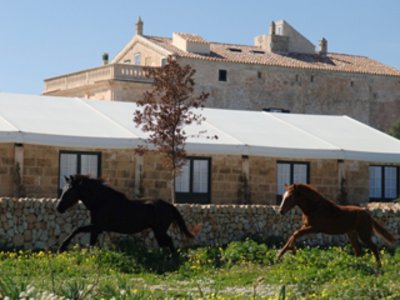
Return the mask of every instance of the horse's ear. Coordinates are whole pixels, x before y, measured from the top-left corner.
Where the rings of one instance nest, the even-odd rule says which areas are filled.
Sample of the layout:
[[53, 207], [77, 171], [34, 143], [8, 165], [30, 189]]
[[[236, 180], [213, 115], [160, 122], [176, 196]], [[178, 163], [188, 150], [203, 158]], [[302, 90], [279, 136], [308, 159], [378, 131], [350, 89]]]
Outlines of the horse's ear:
[[289, 185], [285, 183], [284, 186], [285, 190], [287, 190], [289, 186]]
[[65, 181], [68, 183], [70, 183], [70, 181], [69, 177], [65, 176], [64, 177]]

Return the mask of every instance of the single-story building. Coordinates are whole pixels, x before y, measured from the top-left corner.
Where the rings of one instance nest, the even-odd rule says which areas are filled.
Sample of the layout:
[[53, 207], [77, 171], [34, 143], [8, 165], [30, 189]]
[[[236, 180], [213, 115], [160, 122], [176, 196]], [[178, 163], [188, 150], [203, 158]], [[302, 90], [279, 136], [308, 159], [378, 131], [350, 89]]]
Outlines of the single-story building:
[[[200, 125], [192, 125], [185, 130], [189, 136], [186, 147], [189, 161], [177, 179], [177, 202], [217, 203], [215, 204], [242, 203], [275, 204], [280, 201], [284, 185], [299, 182], [310, 183], [331, 199], [356, 203], [371, 201], [390, 201], [399, 197], [400, 141], [379, 131], [346, 116], [310, 115], [217, 109], [202, 109], [201, 114], [207, 119]], [[133, 114], [137, 107], [135, 103], [108, 101], [87, 100], [76, 98], [25, 95], [0, 93], [0, 196], [56, 197], [64, 183], [64, 175], [80, 173], [104, 178], [108, 184], [124, 193], [130, 198], [141, 195], [169, 198], [168, 173], [162, 166], [160, 154], [153, 152], [140, 155], [134, 151], [147, 136], [133, 123]], [[204, 135], [194, 137], [200, 131], [207, 131]], [[218, 139], [206, 138], [217, 134]]]

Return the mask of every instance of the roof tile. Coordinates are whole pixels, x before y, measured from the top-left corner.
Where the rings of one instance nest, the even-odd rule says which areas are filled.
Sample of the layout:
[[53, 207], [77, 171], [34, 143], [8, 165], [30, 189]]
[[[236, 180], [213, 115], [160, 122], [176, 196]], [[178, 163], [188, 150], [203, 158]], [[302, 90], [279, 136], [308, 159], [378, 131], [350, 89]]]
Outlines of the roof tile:
[[[231, 62], [247, 64], [255, 64], [284, 67], [289, 68], [310, 69], [342, 72], [368, 74], [391, 76], [400, 76], [400, 70], [396, 69], [364, 56], [353, 55], [334, 53], [327, 53], [326, 55], [294, 53], [277, 53], [265, 51], [256, 46], [229, 44], [210, 42], [210, 54], [207, 55], [183, 51], [172, 45], [172, 39], [161, 37], [145, 36], [150, 40], [178, 56], [182, 57], [202, 60]], [[183, 37], [189, 40], [194, 40], [198, 42], [208, 42], [196, 35], [178, 33]]]

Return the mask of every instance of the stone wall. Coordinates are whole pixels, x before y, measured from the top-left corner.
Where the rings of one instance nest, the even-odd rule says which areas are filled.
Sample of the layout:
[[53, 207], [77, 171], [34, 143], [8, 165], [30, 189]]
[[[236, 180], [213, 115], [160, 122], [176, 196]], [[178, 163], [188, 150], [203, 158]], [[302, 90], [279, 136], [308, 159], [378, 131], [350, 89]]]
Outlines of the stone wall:
[[[112, 94], [109, 100], [124, 101], [131, 102], [135, 102], [143, 98], [144, 92], [151, 91], [152, 85], [148, 83], [137, 82], [119, 81], [116, 80], [112, 82], [111, 87]], [[98, 99], [97, 97], [93, 96], [92, 99]], [[133, 98], [136, 101], [132, 101]]]
[[[273, 107], [288, 109], [294, 113], [338, 115], [347, 115], [364, 123], [384, 131], [391, 127], [398, 119], [398, 112], [400, 108], [400, 77], [368, 74], [364, 74], [328, 71], [322, 71], [314, 69], [287, 68], [276, 66], [269, 66], [254, 64], [247, 64], [178, 58], [182, 64], [189, 64], [197, 71], [194, 77], [196, 84], [195, 93], [203, 91], [210, 94], [205, 106], [216, 108], [250, 110], [260, 110], [264, 108]], [[151, 84], [140, 79], [132, 78], [128, 80], [116, 78], [109, 80], [102, 80], [89, 85], [83, 81], [79, 87], [49, 91], [44, 94], [51, 95], [87, 98], [103, 100], [136, 101], [143, 96], [144, 92], [152, 88]], [[141, 52], [143, 65], [159, 66], [163, 56], [152, 48], [147, 50], [143, 45], [137, 44], [135, 49], [127, 52], [120, 62], [128, 58], [132, 60], [135, 52]], [[220, 69], [227, 70], [227, 81], [218, 81], [218, 73]]]
[[157, 67], [162, 65], [162, 59], [165, 59], [165, 53], [160, 55], [159, 49], [154, 49], [154, 46], [150, 45], [151, 44], [141, 42], [137, 42], [133, 48], [131, 48], [127, 51], [119, 58], [118, 63], [122, 63], [135, 64], [135, 54], [138, 53], [141, 55], [140, 65], [145, 66], [155, 66]]
[[14, 145], [9, 143], [1, 144], [0, 142], [0, 195], [14, 195], [14, 176], [15, 172], [14, 153]]
[[242, 172], [242, 161], [241, 156], [227, 155], [220, 155], [212, 157], [212, 171], [211, 178], [212, 184], [211, 189], [212, 195], [211, 199], [219, 199], [217, 203], [220, 204], [232, 203], [232, 199], [239, 199], [240, 180], [240, 176]]
[[[278, 206], [258, 205], [195, 205], [183, 204], [176, 206], [182, 214], [189, 228], [191, 228], [196, 224], [202, 224], [200, 232], [193, 241], [186, 239], [179, 231], [176, 226], [171, 226], [170, 231], [176, 246], [182, 247], [191, 246], [224, 245], [232, 241], [242, 240], [248, 237], [256, 237], [263, 240], [273, 237], [288, 238], [292, 232], [301, 222], [301, 212], [296, 208], [284, 216], [278, 215]], [[77, 205], [63, 214], [56, 213], [55, 207], [57, 203], [57, 199], [7, 198], [0, 198], [0, 248], [46, 249], [57, 249], [65, 237], [77, 226], [89, 223], [89, 216], [82, 204]], [[399, 246], [400, 230], [400, 204], [389, 203], [385, 204], [371, 203], [367, 206], [371, 212], [388, 230], [394, 234]], [[305, 243], [324, 245], [345, 243], [346, 239], [342, 236], [335, 237], [318, 234], [302, 239]], [[129, 237], [129, 235], [119, 235], [106, 233], [101, 235], [99, 242], [100, 246], [109, 246], [121, 239]], [[139, 234], [133, 235], [145, 242], [150, 247], [157, 247], [152, 231], [146, 230]], [[73, 243], [88, 244], [88, 234], [82, 234], [73, 240]]]
[[[59, 155], [61, 151], [101, 153], [101, 168], [100, 175], [110, 186], [125, 194], [128, 198], [133, 199], [136, 195], [159, 197], [166, 199], [171, 199], [170, 190], [169, 173], [165, 168], [160, 154], [153, 152], [148, 152], [142, 156], [135, 153], [134, 149], [100, 149], [60, 147], [37, 145], [28, 145], [0, 144], [0, 196], [9, 196], [46, 197], [53, 198], [58, 196], [59, 180]], [[276, 179], [277, 173], [276, 166], [278, 161], [305, 162], [309, 163], [310, 177], [310, 183], [329, 199], [337, 200], [340, 192], [341, 178], [346, 178], [345, 185], [348, 203], [361, 203], [369, 198], [369, 183], [368, 166], [373, 162], [308, 159], [295, 159], [251, 156], [229, 155], [215, 155], [205, 154], [195, 156], [211, 158], [211, 199], [213, 204], [276, 204], [277, 188]], [[22, 169], [19, 183], [16, 180], [16, 171], [18, 160]], [[19, 184], [21, 192], [17, 193]]]
[[[119, 150], [115, 149], [103, 149], [59, 147], [38, 145], [33, 145], [25, 144], [23, 147], [23, 159], [22, 182], [24, 189], [24, 195], [31, 197], [57, 197], [59, 184], [59, 155], [60, 151], [97, 152], [101, 152], [101, 175], [109, 184], [118, 188], [118, 190], [124, 193], [129, 197], [133, 197], [134, 193], [135, 163], [135, 152], [131, 149], [123, 149]], [[3, 150], [8, 152], [10, 163], [7, 169], [14, 168], [14, 145], [12, 145], [10, 150]], [[15, 195], [11, 188], [0, 190], [0, 195]], [[11, 172], [7, 171], [7, 175]], [[12, 176], [7, 177], [12, 178]]]
[[277, 190], [276, 181], [276, 160], [271, 159], [267, 160], [262, 157], [257, 157], [249, 156], [249, 168], [250, 172], [249, 181], [249, 185], [250, 203], [269, 204], [276, 204], [276, 194]]
[[[400, 108], [400, 82], [398, 77], [327, 71], [308, 69], [285, 68], [274, 66], [268, 66], [253, 64], [245, 64], [185, 59], [181, 59], [181, 64], [189, 64], [196, 70], [195, 79], [197, 92], [204, 91], [210, 94], [206, 104], [207, 107], [248, 110], [260, 110], [264, 108], [273, 107], [288, 109], [293, 113], [340, 115], [347, 115], [366, 124], [384, 131], [391, 127], [398, 118], [398, 112]], [[227, 70], [227, 81], [218, 81], [218, 69]]]

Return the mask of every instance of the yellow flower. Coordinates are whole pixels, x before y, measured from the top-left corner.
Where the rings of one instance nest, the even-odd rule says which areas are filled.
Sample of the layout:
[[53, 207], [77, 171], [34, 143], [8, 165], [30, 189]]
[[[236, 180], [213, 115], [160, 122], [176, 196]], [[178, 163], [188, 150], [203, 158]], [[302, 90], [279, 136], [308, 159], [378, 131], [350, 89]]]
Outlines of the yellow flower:
[[41, 258], [45, 257], [45, 252], [43, 251], [39, 251], [36, 255], [37, 258]]

